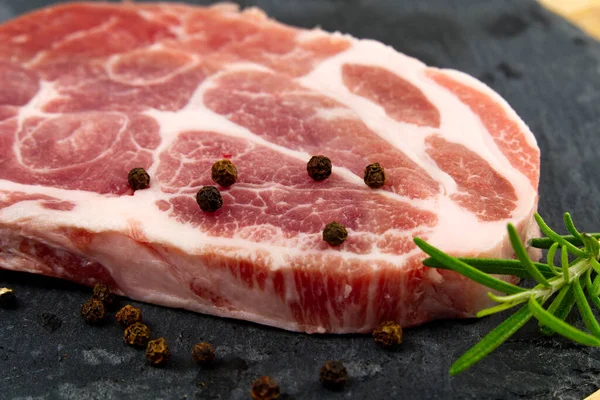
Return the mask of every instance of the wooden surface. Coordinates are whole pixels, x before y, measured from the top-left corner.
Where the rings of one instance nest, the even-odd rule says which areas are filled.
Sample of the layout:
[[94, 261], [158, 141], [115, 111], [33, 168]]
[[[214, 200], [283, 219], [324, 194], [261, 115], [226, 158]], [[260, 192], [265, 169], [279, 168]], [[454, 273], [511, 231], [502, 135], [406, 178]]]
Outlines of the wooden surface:
[[573, 22], [585, 31], [600, 40], [600, 0], [538, 0], [548, 8]]

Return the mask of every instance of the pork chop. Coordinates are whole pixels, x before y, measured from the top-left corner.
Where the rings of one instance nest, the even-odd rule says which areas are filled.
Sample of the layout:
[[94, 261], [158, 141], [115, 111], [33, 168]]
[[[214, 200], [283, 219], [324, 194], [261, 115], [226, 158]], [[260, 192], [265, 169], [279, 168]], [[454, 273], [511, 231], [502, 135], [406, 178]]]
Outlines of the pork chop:
[[[532, 234], [539, 176], [539, 150], [532, 132], [503, 99], [484, 84], [463, 73], [429, 67], [378, 42], [315, 29], [298, 29], [271, 20], [256, 7], [241, 11], [230, 3], [206, 7], [169, 4], [120, 4], [84, 3], [59, 5], [22, 16], [0, 26], [0, 226], [0, 264], [2, 268], [64, 278], [86, 285], [104, 283], [131, 299], [305, 332], [369, 332], [382, 321], [393, 320], [407, 327], [440, 318], [469, 317], [488, 304], [487, 289], [453, 272], [423, 267], [424, 254], [411, 242], [416, 235], [453, 255], [512, 257], [505, 224], [514, 223], [525, 241]], [[201, 211], [194, 196], [203, 185], [212, 185], [211, 164], [223, 158], [231, 160], [239, 172], [238, 182], [222, 189], [223, 206], [214, 213]], [[308, 176], [305, 163], [315, 154], [330, 157], [334, 170], [329, 178], [317, 182]], [[341, 246], [331, 246], [322, 240], [324, 226], [334, 220], [346, 226], [348, 238]], [[363, 170], [372, 162], [385, 167], [386, 184], [378, 190], [363, 183]], [[133, 192], [128, 185], [128, 171], [141, 166], [150, 173], [150, 188]]]

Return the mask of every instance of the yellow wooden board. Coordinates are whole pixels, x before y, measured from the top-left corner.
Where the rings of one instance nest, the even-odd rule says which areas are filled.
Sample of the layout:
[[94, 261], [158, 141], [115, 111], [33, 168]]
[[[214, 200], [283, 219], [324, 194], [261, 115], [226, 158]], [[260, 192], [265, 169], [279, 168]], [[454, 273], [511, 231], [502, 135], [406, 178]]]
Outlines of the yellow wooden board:
[[545, 6], [556, 13], [565, 17], [585, 31], [600, 40], [600, 0], [538, 0]]

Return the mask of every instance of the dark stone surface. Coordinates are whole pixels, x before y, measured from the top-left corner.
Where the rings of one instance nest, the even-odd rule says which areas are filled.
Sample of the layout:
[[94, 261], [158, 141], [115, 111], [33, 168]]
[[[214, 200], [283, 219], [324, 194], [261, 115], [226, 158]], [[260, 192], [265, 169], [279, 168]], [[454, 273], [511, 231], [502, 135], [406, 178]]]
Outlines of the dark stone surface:
[[[580, 399], [600, 387], [600, 351], [575, 345], [558, 338], [542, 338], [532, 322], [484, 361], [455, 379], [447, 375], [450, 363], [502, 320], [502, 315], [479, 320], [435, 322], [406, 331], [403, 345], [399, 352], [387, 352], [376, 347], [368, 336], [312, 336], [287, 332], [247, 323], [140, 304], [155, 337], [164, 336], [172, 348], [172, 360], [166, 368], [158, 369], [146, 365], [143, 352], [124, 345], [113, 315], [105, 326], [90, 327], [78, 316], [80, 305], [91, 295], [91, 290], [58, 280], [0, 271], [0, 284], [15, 288], [20, 299], [17, 310], [0, 310], [0, 398], [73, 399], [131, 399], [136, 398], [193, 399], [248, 399], [251, 381], [266, 373], [279, 381], [287, 399], [511, 399]], [[432, 65], [457, 68], [485, 80], [510, 102], [535, 133], [542, 151], [540, 211], [553, 226], [560, 225], [562, 212], [569, 210], [582, 230], [600, 230], [600, 182], [599, 178], [600, 140], [600, 45], [575, 28], [530, 1], [431, 0], [427, 1], [367, 0], [266, 0], [253, 2], [243, 0], [242, 5], [258, 4], [281, 21], [302, 26], [321, 26], [383, 41]], [[344, 360], [352, 380], [341, 393], [329, 393], [318, 384], [319, 367], [328, 359]], [[193, 343], [204, 340], [214, 343], [219, 361], [211, 370], [195, 366], [190, 354]], [[0, 18], [7, 18], [52, 1], [0, 0]]]

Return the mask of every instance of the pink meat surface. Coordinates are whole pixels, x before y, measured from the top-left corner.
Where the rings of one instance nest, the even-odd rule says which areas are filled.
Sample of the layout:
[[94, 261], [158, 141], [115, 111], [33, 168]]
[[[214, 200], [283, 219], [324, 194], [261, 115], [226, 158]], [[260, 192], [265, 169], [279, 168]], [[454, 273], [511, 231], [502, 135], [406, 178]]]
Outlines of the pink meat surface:
[[[515, 222], [524, 240], [533, 234], [532, 215], [537, 206], [539, 151], [532, 133], [502, 98], [476, 79], [456, 71], [431, 68], [380, 43], [327, 32], [292, 28], [269, 19], [257, 8], [242, 11], [226, 3], [206, 8], [182, 5], [82, 3], [56, 6], [20, 17], [0, 27], [0, 267], [58, 277], [89, 285], [101, 282], [134, 299], [306, 332], [368, 332], [382, 321], [395, 320], [407, 327], [440, 318], [469, 317], [488, 304], [486, 289], [452, 272], [423, 267], [423, 255], [411, 241], [416, 235], [455, 255], [512, 257], [505, 224]], [[214, 214], [200, 211], [194, 196], [202, 185], [212, 185], [210, 165], [221, 158], [230, 158], [239, 171], [239, 182], [222, 191], [225, 205]], [[306, 173], [306, 162], [317, 153], [330, 157], [334, 173], [324, 181], [314, 182]], [[386, 169], [387, 182], [380, 190], [369, 189], [361, 179], [365, 165], [378, 161]], [[321, 239], [324, 225], [335, 220], [348, 227], [348, 241], [332, 248]], [[133, 193], [126, 182], [129, 169], [144, 166], [151, 175], [151, 188]]]

